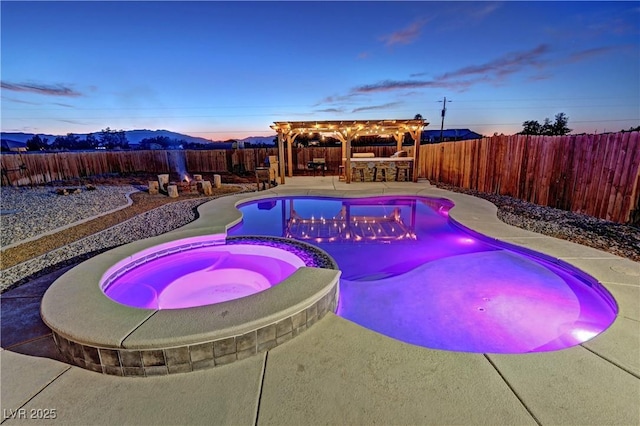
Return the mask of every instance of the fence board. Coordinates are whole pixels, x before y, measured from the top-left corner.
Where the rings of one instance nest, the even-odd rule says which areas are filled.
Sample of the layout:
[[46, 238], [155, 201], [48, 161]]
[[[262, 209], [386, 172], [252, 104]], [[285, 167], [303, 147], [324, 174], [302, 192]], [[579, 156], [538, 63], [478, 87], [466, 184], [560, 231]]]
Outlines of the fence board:
[[517, 137], [513, 136], [509, 136], [507, 139], [506, 152], [506, 161], [502, 168], [505, 170], [506, 178], [502, 183], [503, 189], [502, 194], [514, 197], [516, 197], [518, 188], [520, 166], [519, 168], [520, 160], [519, 152], [522, 145], [517, 143]]
[[[631, 136], [632, 143], [627, 155], [632, 158], [629, 167], [624, 168], [627, 173], [627, 178], [621, 181], [621, 188], [624, 188], [624, 192], [622, 195], [622, 201], [620, 204], [620, 213], [614, 216], [612, 220], [620, 222], [626, 222], [635, 217], [634, 223], [640, 223], [640, 133], [634, 132]], [[616, 196], [616, 202], [620, 200], [620, 196]]]
[[575, 150], [574, 144], [576, 140], [575, 136], [566, 136], [564, 142], [557, 148], [562, 150], [562, 160], [560, 165], [561, 173], [560, 177], [561, 181], [560, 183], [561, 187], [558, 195], [559, 199], [557, 203], [557, 208], [569, 210], [571, 206], [571, 195], [574, 189], [573, 185], [574, 181], [572, 173], [573, 157]]
[[591, 153], [593, 143], [595, 139], [595, 135], [587, 135], [587, 138], [582, 139], [581, 143], [575, 143], [574, 145], [576, 152], [571, 166], [573, 178], [573, 188], [571, 208], [573, 211], [580, 212], [583, 208], [585, 201], [586, 193], [586, 189], [585, 185], [587, 176], [584, 172], [585, 166], [589, 160]]
[[585, 202], [584, 213], [595, 211], [597, 200], [597, 192], [601, 174], [602, 160], [606, 152], [607, 140], [607, 135], [599, 135], [595, 149], [592, 153], [588, 167], [588, 169], [584, 172], [587, 173], [587, 185], [586, 189], [587, 193], [585, 197]]
[[[611, 186], [606, 203], [607, 210], [604, 213], [605, 218], [611, 218], [615, 209], [615, 199], [620, 190], [620, 183], [624, 171], [624, 167], [615, 167]], [[614, 155], [614, 165], [620, 165], [624, 164], [631, 141], [630, 134], [628, 133], [623, 133], [618, 148]]]
[[514, 184], [514, 197], [518, 198], [522, 197], [523, 185], [522, 187], [523, 177], [526, 172], [526, 167], [524, 166], [526, 159], [525, 153], [527, 148], [527, 139], [524, 139], [524, 143], [520, 143], [518, 138], [515, 142], [515, 144], [517, 147], [517, 153], [515, 167], [516, 165], [518, 170], [516, 180]]
[[604, 146], [604, 152], [602, 156], [598, 156], [594, 169], [598, 171], [596, 174], [598, 178], [597, 182], [594, 187], [595, 189], [595, 197], [593, 210], [597, 214], [601, 211], [604, 197], [606, 192], [608, 198], [608, 189], [610, 180], [609, 177], [611, 169], [610, 165], [613, 151], [615, 150], [616, 142], [615, 138], [611, 137], [614, 135], [607, 135]]
[[526, 171], [525, 176], [525, 191], [523, 197], [523, 199], [531, 202], [533, 199], [533, 191], [534, 185], [533, 185], [535, 174], [535, 170], [537, 166], [537, 159], [539, 143], [539, 137], [535, 136], [528, 136], [528, 150], [526, 153], [528, 159]]
[[479, 157], [478, 168], [476, 172], [478, 177], [477, 181], [477, 185], [475, 189], [482, 191], [485, 186], [485, 175], [487, 156], [486, 148], [487, 144], [487, 140], [484, 138], [480, 140], [479, 147]]
[[558, 209], [562, 199], [562, 193], [564, 188], [563, 173], [563, 162], [564, 154], [563, 150], [559, 150], [558, 147], [567, 145], [567, 136], [560, 136], [549, 141], [550, 149], [554, 156], [550, 159], [549, 182], [548, 199], [547, 204]]

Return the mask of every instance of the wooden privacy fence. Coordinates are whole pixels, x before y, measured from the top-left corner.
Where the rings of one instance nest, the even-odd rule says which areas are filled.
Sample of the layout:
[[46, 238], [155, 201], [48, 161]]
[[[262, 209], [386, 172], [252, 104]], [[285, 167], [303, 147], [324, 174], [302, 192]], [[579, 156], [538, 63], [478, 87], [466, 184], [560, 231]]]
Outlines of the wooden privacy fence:
[[621, 223], [640, 223], [640, 144], [639, 131], [596, 135], [536, 136], [519, 135], [507, 136], [497, 136], [475, 140], [422, 145], [419, 160], [420, 176], [429, 179], [468, 189], [511, 196], [537, 204], [581, 213]]
[[93, 151], [91, 152], [71, 152], [2, 154], [0, 161], [2, 172], [2, 185], [11, 185], [20, 186], [45, 183], [53, 181], [62, 180], [113, 173], [155, 172], [160, 173], [169, 171], [169, 157], [166, 151]]
[[[639, 132], [624, 132], [614, 134], [555, 136], [498, 136], [476, 140], [422, 145], [419, 160], [419, 176], [465, 188], [511, 196], [538, 204], [582, 213], [622, 223], [640, 223], [640, 143]], [[32, 153], [8, 153], [0, 156], [2, 171], [2, 185], [28, 185], [112, 173], [162, 173], [183, 171], [189, 173], [253, 172], [269, 156], [278, 156], [276, 147], [229, 150], [171, 150]], [[304, 171], [313, 158], [324, 157], [330, 173], [335, 174], [342, 162], [341, 146], [323, 147], [292, 148], [293, 174]], [[395, 152], [396, 146], [354, 146], [353, 152], [373, 152], [376, 157], [388, 157]]]
[[[184, 172], [192, 174], [197, 173], [218, 173], [229, 172], [240, 173], [253, 172], [257, 166], [263, 165], [268, 156], [278, 156], [278, 148], [254, 148], [231, 150], [153, 150], [131, 151], [82, 151], [39, 153], [7, 153], [0, 156], [2, 171], [2, 185], [24, 186], [112, 173], [133, 173], [140, 172], [151, 173]], [[321, 156], [326, 159], [329, 171], [335, 173], [342, 161], [341, 147], [328, 147], [292, 148], [292, 154], [294, 174], [306, 170], [308, 161]], [[353, 152], [374, 152], [376, 156], [389, 156], [395, 151], [395, 147], [382, 146], [378, 147], [354, 147]]]

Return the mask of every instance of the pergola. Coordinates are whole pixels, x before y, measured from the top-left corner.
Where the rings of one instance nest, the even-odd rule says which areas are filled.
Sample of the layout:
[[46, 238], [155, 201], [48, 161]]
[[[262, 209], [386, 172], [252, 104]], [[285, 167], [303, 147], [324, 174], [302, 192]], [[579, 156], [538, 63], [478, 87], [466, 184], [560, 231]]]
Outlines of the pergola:
[[296, 137], [302, 134], [319, 134], [326, 137], [333, 137], [339, 140], [342, 146], [342, 154], [345, 170], [346, 183], [351, 183], [351, 142], [361, 136], [374, 136], [379, 135], [392, 136], [396, 140], [397, 150], [401, 150], [405, 134], [409, 134], [414, 141], [413, 158], [413, 182], [417, 181], [419, 147], [422, 129], [428, 124], [422, 119], [370, 120], [336, 121], [293, 121], [275, 122], [270, 127], [278, 133], [279, 163], [281, 183], [285, 184], [284, 153], [284, 141], [286, 140], [288, 148], [287, 153], [288, 175], [292, 178], [293, 172], [292, 147]]

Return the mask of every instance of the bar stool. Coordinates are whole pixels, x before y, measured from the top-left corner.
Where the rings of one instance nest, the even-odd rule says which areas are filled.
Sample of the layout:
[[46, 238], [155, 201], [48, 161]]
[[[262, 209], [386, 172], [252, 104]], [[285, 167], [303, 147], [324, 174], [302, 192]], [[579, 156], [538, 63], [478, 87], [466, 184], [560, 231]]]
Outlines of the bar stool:
[[356, 163], [352, 165], [351, 169], [352, 173], [352, 181], [357, 182], [364, 182], [371, 181], [371, 173], [368, 165], [364, 163]]
[[408, 181], [409, 179], [409, 174], [410, 166], [408, 162], [398, 162], [396, 166], [397, 168], [397, 181]]
[[377, 163], [375, 169], [375, 182], [389, 181], [393, 179], [390, 179], [390, 175], [392, 175], [391, 165], [387, 163]]
[[370, 162], [362, 165], [363, 175], [365, 183], [366, 182], [372, 182], [374, 177], [374, 167], [375, 167], [374, 163]]
[[389, 170], [387, 176], [387, 181], [395, 181], [397, 177], [397, 166], [395, 162], [391, 162], [389, 165]]

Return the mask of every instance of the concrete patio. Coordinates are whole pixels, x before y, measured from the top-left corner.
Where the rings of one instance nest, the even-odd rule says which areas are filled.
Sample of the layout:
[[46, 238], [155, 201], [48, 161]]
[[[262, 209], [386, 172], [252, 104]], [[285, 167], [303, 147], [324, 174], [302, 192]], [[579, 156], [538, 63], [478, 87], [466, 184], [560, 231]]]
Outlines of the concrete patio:
[[496, 207], [482, 199], [431, 187], [428, 182], [340, 183], [336, 176], [287, 178], [286, 183], [267, 191], [229, 196], [211, 202], [201, 208], [220, 208], [219, 220], [222, 225], [235, 215], [230, 206], [241, 199], [265, 195], [305, 195], [330, 190], [339, 195], [347, 191], [357, 191], [359, 195], [399, 194], [447, 197], [456, 203], [449, 216], [482, 234], [545, 253], [574, 265], [595, 277], [611, 292], [620, 307], [617, 319], [607, 331], [582, 345], [555, 352], [509, 355], [465, 353], [431, 350], [390, 339], [330, 313], [301, 335], [267, 352], [231, 364], [197, 372], [145, 378], [114, 377], [85, 370], [59, 361], [50, 331], [40, 320], [39, 303], [46, 289], [64, 270], [47, 275], [2, 295], [2, 347], [0, 351], [2, 424], [231, 424], [235, 425], [272, 424], [519, 424], [594, 424], [640, 425], [640, 264], [605, 252], [509, 226], [496, 219]]

